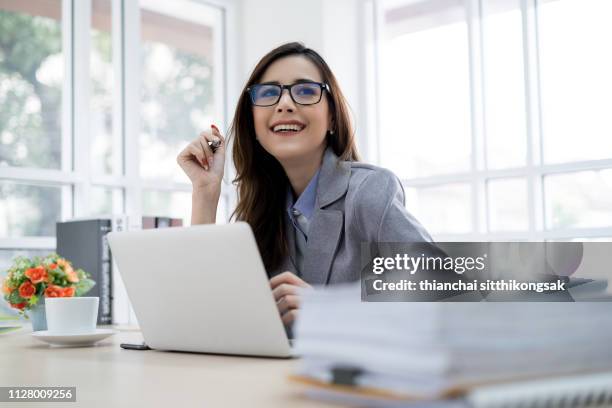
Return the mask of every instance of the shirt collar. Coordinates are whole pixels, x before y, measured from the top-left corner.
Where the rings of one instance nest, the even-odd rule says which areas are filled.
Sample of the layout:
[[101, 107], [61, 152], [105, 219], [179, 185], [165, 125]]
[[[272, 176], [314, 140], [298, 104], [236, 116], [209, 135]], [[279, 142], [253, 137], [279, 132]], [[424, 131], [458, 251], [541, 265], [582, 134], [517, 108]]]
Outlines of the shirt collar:
[[315, 205], [317, 189], [320, 171], [319, 168], [304, 190], [295, 203], [294, 204], [293, 195], [291, 192], [291, 187], [289, 186], [287, 198], [287, 210], [291, 213], [292, 208], [297, 210], [309, 220], [313, 214]]

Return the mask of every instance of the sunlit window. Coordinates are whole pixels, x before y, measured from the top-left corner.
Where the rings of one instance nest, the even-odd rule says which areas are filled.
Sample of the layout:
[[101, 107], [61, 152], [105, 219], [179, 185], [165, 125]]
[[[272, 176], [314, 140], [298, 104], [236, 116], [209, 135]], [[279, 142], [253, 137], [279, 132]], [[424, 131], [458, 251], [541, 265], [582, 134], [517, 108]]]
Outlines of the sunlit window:
[[544, 185], [546, 197], [546, 225], [549, 229], [562, 228], [589, 228], [612, 224], [612, 169], [598, 171], [587, 171], [546, 176]]
[[120, 132], [113, 130], [113, 108], [117, 103], [116, 99], [119, 95], [113, 92], [115, 79], [113, 61], [112, 17], [111, 0], [92, 0], [92, 19], [90, 53], [90, 112], [89, 121], [91, 132], [92, 171], [99, 174], [121, 175], [123, 170], [122, 163], [122, 146]]
[[[539, 10], [539, 25], [542, 99], [542, 119], [544, 146], [544, 157], [547, 162], [565, 162], [577, 160], [612, 158], [612, 74], [612, 54], [609, 50], [612, 36], [612, 2], [608, 0], [560, 0], [541, 3]], [[568, 21], [572, 28], [568, 30]]]
[[[215, 79], [221, 79], [216, 71], [221, 61], [217, 60], [220, 34], [218, 24], [220, 10], [190, 2], [181, 2], [181, 6], [163, 7], [163, 2], [141, 0], [142, 48], [141, 135], [140, 133], [141, 175], [146, 178], [160, 178], [187, 182], [187, 178], [176, 164], [175, 155], [184, 146], [215, 122], [219, 123], [223, 118], [219, 116], [223, 99], [215, 85]], [[176, 10], [182, 11], [177, 15]]]
[[122, 188], [117, 188], [98, 186], [93, 186], [91, 189], [91, 207], [90, 214], [93, 216], [108, 216], [112, 214], [119, 214], [123, 213], [124, 192]]
[[484, 69], [484, 112], [486, 139], [486, 164], [489, 169], [495, 169], [522, 166], [526, 165], [527, 127], [526, 120], [524, 63], [523, 52], [523, 37], [522, 18], [519, 0], [489, 0], [482, 2], [483, 63]]
[[488, 229], [495, 232], [502, 231], [524, 231], [528, 229], [528, 214], [527, 183], [525, 178], [511, 178], [509, 179], [496, 179], [490, 180], [487, 184], [488, 220]]
[[427, 1], [382, 1], [383, 26], [379, 33], [379, 157], [381, 165], [392, 168], [402, 179], [407, 193], [407, 207], [436, 237], [467, 238], [530, 238], [571, 237], [572, 233], [608, 237], [612, 226], [612, 195], [610, 185], [612, 150], [612, 53], [608, 52], [612, 29], [612, 2], [605, 0], [545, 0], [525, 3], [519, 0]]
[[37, 1], [5, 2], [0, 3], [0, 107], [0, 166], [10, 166], [61, 169], [63, 160], [70, 159], [62, 156], [62, 87], [64, 79], [64, 66], [62, 46], [61, 0], [41, 0]]
[[0, 238], [28, 236], [55, 236], [56, 222], [61, 220], [62, 216], [61, 210], [62, 190], [68, 187], [62, 187], [26, 184], [0, 181]]
[[[176, 163], [175, 157], [185, 145], [213, 123], [225, 127], [225, 88], [223, 32], [224, 8], [190, 0], [142, 0], [135, 2], [104, 0], [63, 1], [59, 0], [0, 0], [0, 174], [0, 249], [18, 247], [54, 249], [56, 222], [75, 217], [95, 217], [126, 213], [136, 217], [143, 214], [181, 218], [186, 226], [190, 221], [190, 184]], [[225, 194], [219, 206], [220, 221], [228, 218]]]
[[452, 184], [448, 185], [444, 185], [413, 188], [406, 188], [406, 201], [408, 209], [418, 215], [419, 220], [426, 226], [429, 232], [433, 234], [442, 233], [452, 233], [456, 234], [469, 233], [472, 229], [472, 221], [470, 187], [466, 184]]
[[468, 53], [467, 25], [460, 12], [456, 15], [454, 10], [438, 14], [434, 13], [425, 23], [421, 14], [409, 17], [401, 10], [387, 12], [388, 28], [381, 50], [380, 101], [381, 106], [380, 155], [381, 163], [390, 168], [403, 178], [411, 178], [444, 173], [466, 171], [470, 169], [470, 123]]

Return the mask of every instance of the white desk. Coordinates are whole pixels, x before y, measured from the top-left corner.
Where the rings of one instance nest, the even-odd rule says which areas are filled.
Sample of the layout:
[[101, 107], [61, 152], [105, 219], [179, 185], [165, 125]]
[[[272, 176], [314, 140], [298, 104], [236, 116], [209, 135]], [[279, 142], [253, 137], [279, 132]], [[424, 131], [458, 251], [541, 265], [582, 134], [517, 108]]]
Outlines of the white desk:
[[[31, 328], [27, 325], [17, 332], [0, 335], [0, 386], [76, 386], [77, 403], [49, 402], [18, 402], [10, 405], [20, 408], [49, 406], [58, 407], [203, 407], [339, 407], [307, 399], [301, 395], [299, 386], [290, 382], [287, 377], [298, 363], [294, 360], [223, 356], [172, 352], [124, 350], [119, 347], [120, 342], [142, 342], [142, 335], [136, 331], [122, 331], [92, 347], [68, 348], [49, 346], [31, 337]], [[1, 402], [2, 407], [9, 405]]]

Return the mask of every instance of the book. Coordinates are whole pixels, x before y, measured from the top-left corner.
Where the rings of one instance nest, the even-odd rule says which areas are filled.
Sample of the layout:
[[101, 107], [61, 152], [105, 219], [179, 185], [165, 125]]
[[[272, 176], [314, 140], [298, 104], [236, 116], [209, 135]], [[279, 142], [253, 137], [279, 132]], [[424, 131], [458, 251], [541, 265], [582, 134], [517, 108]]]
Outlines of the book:
[[[370, 303], [361, 301], [359, 284], [304, 291], [299, 316], [294, 329], [296, 335], [295, 352], [302, 357], [296, 373], [297, 377], [321, 383], [350, 385], [354, 389], [373, 389], [387, 392], [399, 398], [428, 401], [442, 399], [459, 390], [528, 378], [537, 378], [578, 372], [612, 370], [612, 319], [612, 302], [564, 302], [560, 303], [516, 302], [482, 302], [472, 303], [428, 302]], [[576, 283], [592, 284], [592, 292], [598, 294], [605, 285], [584, 280]]]
[[459, 394], [429, 400], [401, 398], [372, 389], [360, 390], [347, 385], [318, 383], [305, 378], [294, 377], [292, 380], [306, 387], [304, 391], [305, 395], [311, 398], [323, 401], [360, 406], [387, 408], [499, 408], [532, 408], [543, 407], [554, 408], [573, 407], [578, 408], [585, 407], [608, 406], [612, 401], [612, 372], [603, 372], [599, 373], [584, 373], [566, 376], [515, 381], [501, 384], [481, 386], [465, 390]]
[[175, 218], [159, 216], [142, 216], [142, 229], [164, 228], [171, 227], [179, 227], [183, 225], [183, 221], [179, 218]]
[[106, 236], [111, 230], [112, 224], [110, 219], [80, 219], [63, 222], [58, 222], [56, 230], [57, 240], [57, 253], [71, 262], [73, 267], [84, 269], [97, 284], [85, 296], [99, 297], [98, 324], [112, 324], [113, 311], [112, 268], [112, 259]]
[[[131, 306], [127, 292], [115, 261], [113, 259], [112, 264], [112, 308], [113, 312], [112, 321], [113, 324], [128, 324], [130, 321], [130, 312]], [[126, 214], [111, 215], [111, 230], [114, 232], [126, 231], [134, 227], [130, 227], [130, 219]]]

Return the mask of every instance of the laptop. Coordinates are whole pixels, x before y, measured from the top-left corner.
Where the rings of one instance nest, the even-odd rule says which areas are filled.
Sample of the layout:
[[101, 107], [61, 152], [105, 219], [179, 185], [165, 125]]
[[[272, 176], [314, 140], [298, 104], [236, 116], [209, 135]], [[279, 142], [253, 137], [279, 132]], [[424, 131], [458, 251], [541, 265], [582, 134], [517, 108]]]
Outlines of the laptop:
[[250, 226], [242, 222], [220, 225], [216, 224], [108, 233], [108, 240], [112, 254], [125, 285], [146, 343], [151, 349], [273, 357], [291, 357], [291, 347], [270, 288], [268, 278]]

